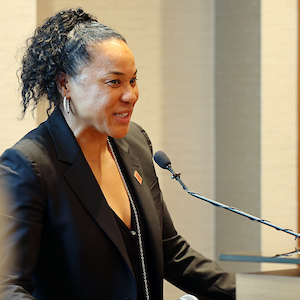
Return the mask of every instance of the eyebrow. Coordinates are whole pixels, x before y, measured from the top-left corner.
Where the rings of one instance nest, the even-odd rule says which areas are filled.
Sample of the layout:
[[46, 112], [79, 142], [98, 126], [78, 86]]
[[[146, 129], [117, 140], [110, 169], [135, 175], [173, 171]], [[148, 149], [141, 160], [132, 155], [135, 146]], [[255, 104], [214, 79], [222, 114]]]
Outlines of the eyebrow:
[[[112, 72], [108, 72], [107, 75], [113, 74], [114, 75], [118, 75], [125, 76], [125, 74], [121, 72], [117, 71], [110, 71]], [[133, 75], [136, 75], [137, 73], [137, 68], [135, 72]]]

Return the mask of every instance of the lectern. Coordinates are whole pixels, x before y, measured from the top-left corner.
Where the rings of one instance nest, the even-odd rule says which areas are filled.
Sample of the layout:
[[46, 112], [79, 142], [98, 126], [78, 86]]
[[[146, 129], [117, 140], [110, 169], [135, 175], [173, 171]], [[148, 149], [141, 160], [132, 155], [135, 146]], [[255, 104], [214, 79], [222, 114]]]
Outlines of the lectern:
[[[271, 271], [251, 273], [240, 273], [236, 274], [236, 284], [237, 300], [251, 300], [255, 299], [266, 300], [293, 300], [300, 299], [300, 268], [291, 268], [291, 269]], [[257, 254], [222, 254], [219, 256], [220, 260], [233, 261], [256, 262], [262, 262], [292, 264], [300, 265], [300, 257], [298, 252], [294, 254], [290, 253], [273, 256], [264, 256]]]

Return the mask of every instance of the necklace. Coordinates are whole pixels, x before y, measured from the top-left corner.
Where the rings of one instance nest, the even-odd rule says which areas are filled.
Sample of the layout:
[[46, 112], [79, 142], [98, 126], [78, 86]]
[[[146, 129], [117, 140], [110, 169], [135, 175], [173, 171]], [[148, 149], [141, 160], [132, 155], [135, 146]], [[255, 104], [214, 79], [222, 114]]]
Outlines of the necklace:
[[141, 264], [143, 281], [145, 290], [146, 300], [150, 300], [150, 296], [148, 284], [147, 273], [146, 268], [145, 255], [143, 247], [142, 237], [140, 224], [136, 206], [134, 202], [123, 174], [122, 172], [114, 151], [110, 141], [111, 140], [107, 139], [108, 147], [109, 150], [117, 167], [118, 171], [120, 175], [130, 202], [132, 209], [136, 226], [137, 235], [138, 241], [139, 252]]

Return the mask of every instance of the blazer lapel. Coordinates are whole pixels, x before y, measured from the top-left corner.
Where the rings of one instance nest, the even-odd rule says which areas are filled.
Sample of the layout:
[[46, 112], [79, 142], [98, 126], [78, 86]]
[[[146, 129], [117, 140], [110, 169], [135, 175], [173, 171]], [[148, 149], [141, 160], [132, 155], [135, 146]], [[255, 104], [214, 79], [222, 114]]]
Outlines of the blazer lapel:
[[118, 148], [117, 151], [121, 160], [121, 164], [124, 168], [126, 172], [128, 182], [134, 191], [136, 195], [136, 201], [138, 201], [141, 213], [144, 219], [146, 229], [150, 236], [152, 249], [154, 253], [154, 256], [157, 260], [156, 266], [158, 266], [160, 274], [163, 274], [163, 268], [162, 264], [163, 260], [162, 252], [163, 254], [160, 224], [157, 213], [151, 193], [147, 185], [139, 157], [129, 153], [130, 147], [126, 141], [113, 139], [113, 145], [114, 145]]
[[91, 216], [113, 242], [119, 250], [122, 255], [129, 266], [131, 266], [124, 242], [115, 218], [112, 211], [108, 205], [100, 188], [89, 166], [81, 154], [67, 172], [64, 175], [69, 184], [79, 199]]
[[59, 109], [56, 109], [45, 124], [48, 128], [56, 147], [57, 155], [59, 160], [70, 163], [70, 168], [65, 172], [64, 176], [70, 186], [78, 198], [91, 216], [113, 242], [119, 250], [124, 259], [130, 268], [131, 270], [131, 266], [130, 262], [123, 239], [112, 211], [108, 205], [100, 188], [72, 132], [66, 123]]

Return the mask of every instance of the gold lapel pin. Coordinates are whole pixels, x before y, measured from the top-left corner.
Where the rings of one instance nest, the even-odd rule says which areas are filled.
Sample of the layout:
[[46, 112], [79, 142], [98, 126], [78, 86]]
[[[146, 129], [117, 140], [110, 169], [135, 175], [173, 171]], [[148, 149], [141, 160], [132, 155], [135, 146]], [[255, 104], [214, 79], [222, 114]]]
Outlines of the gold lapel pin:
[[140, 174], [135, 170], [134, 175], [135, 179], [137, 180], [140, 185], [142, 185], [142, 180], [143, 180]]

